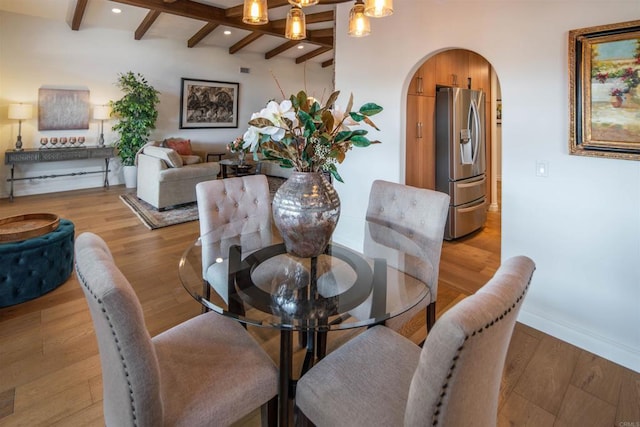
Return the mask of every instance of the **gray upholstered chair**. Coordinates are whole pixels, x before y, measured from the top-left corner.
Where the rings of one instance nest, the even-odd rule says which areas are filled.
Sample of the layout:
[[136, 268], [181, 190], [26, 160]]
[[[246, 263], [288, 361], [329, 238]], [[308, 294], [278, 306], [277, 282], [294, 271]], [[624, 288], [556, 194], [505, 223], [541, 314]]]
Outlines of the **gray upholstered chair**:
[[269, 408], [270, 425], [275, 425], [277, 398], [277, 368], [269, 357], [237, 322], [215, 313], [199, 315], [152, 338], [146, 329], [141, 306], [133, 289], [116, 265], [105, 242], [95, 234], [83, 233], [77, 238], [75, 248], [76, 272], [89, 305], [99, 345], [103, 380], [104, 417], [106, 426], [195, 426], [228, 425], [240, 419], [258, 407]]
[[[203, 279], [212, 286], [228, 302], [227, 294], [228, 266], [228, 246], [234, 244], [243, 245], [243, 252], [259, 249], [271, 243], [271, 204], [267, 178], [263, 175], [250, 175], [246, 176], [201, 182], [196, 185], [196, 196], [198, 207], [202, 248]], [[213, 262], [216, 258], [224, 258], [222, 263]], [[213, 246], [210, 242], [216, 242]]]
[[296, 405], [309, 420], [319, 427], [326, 426], [491, 426], [496, 426], [499, 391], [506, 354], [518, 313], [534, 270], [534, 262], [528, 258], [521, 256], [506, 260], [491, 280], [476, 293], [462, 300], [442, 316], [429, 333], [422, 349], [386, 326], [377, 326], [368, 330], [331, 353], [305, 374], [297, 384]]
[[[439, 266], [450, 197], [443, 193], [380, 180], [376, 180], [372, 184], [366, 216], [364, 251], [367, 256], [387, 258], [383, 255], [386, 247], [402, 249], [418, 246], [422, 252], [415, 255], [416, 260], [413, 264], [419, 263], [421, 268], [412, 269], [412, 259], [403, 259], [403, 265], [392, 266], [415, 276], [429, 285], [429, 294], [422, 302], [403, 314], [385, 321], [385, 326], [397, 331], [416, 314], [426, 307], [426, 322], [427, 332], [431, 329], [435, 321], [436, 306], [439, 272]], [[388, 258], [388, 263], [392, 264]]]

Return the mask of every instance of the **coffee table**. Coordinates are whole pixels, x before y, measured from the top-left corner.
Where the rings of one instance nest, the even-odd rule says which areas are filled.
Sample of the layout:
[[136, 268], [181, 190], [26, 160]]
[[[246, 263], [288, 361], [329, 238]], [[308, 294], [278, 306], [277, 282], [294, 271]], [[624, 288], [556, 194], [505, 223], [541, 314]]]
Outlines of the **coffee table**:
[[[223, 159], [218, 162], [221, 167], [222, 178], [227, 178], [230, 176], [245, 176], [251, 174], [256, 164], [252, 162], [245, 162], [242, 164], [236, 159]], [[228, 173], [230, 169], [231, 173]]]

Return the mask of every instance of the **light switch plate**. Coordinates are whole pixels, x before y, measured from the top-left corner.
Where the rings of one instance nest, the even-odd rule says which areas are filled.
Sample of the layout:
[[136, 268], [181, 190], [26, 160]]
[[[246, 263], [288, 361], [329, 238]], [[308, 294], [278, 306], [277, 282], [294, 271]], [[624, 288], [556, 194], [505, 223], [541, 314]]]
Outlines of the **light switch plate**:
[[536, 176], [543, 177], [548, 177], [549, 171], [549, 163], [546, 161], [541, 160], [537, 160], [536, 163]]

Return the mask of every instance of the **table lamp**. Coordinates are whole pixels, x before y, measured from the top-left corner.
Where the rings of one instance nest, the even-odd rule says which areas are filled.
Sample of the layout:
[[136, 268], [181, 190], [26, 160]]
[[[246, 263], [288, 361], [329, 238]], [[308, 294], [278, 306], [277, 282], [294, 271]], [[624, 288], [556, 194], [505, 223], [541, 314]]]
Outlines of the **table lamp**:
[[32, 118], [32, 106], [29, 104], [10, 104], [8, 111], [8, 119], [15, 119], [19, 121], [19, 129], [17, 139], [15, 146], [15, 151], [22, 151], [21, 126], [22, 120], [24, 120]]
[[98, 146], [104, 146], [104, 141], [103, 126], [104, 120], [109, 120], [111, 113], [111, 108], [108, 106], [103, 105], [94, 107], [93, 118], [96, 120], [100, 120], [101, 124], [100, 125], [100, 134], [98, 142]]

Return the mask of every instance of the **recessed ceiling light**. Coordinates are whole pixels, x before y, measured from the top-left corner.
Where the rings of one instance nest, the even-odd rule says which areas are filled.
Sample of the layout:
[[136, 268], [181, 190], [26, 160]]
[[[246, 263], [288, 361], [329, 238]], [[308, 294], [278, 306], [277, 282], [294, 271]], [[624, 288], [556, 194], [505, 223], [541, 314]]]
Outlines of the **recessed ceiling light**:
[[112, 10], [111, 11], [116, 14], [118, 14], [122, 12], [122, 10], [118, 8], [112, 8]]
[[297, 49], [304, 49], [304, 45], [300, 44], [297, 46]]
[[225, 35], [230, 35], [231, 33], [231, 31], [230, 30], [226, 30], [222, 33]]

